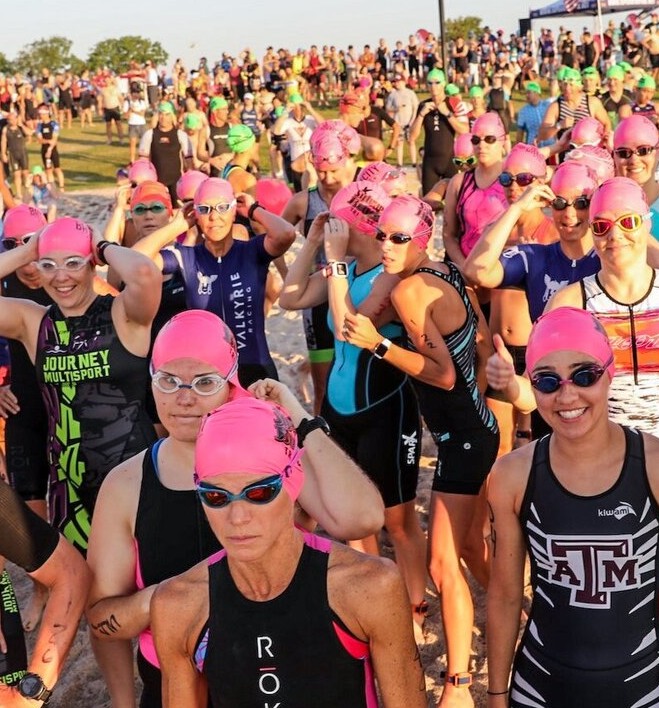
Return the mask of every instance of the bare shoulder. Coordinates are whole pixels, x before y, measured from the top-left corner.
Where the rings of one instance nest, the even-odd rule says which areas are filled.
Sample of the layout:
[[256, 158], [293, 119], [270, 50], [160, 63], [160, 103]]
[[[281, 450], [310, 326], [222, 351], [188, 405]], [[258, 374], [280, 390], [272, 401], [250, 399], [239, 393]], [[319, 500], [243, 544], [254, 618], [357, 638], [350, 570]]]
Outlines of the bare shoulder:
[[659, 504], [659, 438], [647, 433], [641, 433], [643, 439], [643, 443], [645, 458], [646, 469], [649, 482], [654, 496]]
[[527, 485], [537, 441], [533, 441], [529, 444], [512, 451], [497, 459], [488, 477], [488, 498], [502, 494], [511, 495], [516, 502], [520, 503]]
[[143, 465], [146, 451], [143, 451], [124, 461], [112, 469], [103, 482], [101, 486], [100, 498], [105, 497], [109, 497], [108, 501], [115, 504], [121, 500], [132, 499], [136, 505], [142, 481]]
[[570, 307], [581, 308], [583, 305], [583, 300], [580, 281], [569, 285], [557, 291], [549, 300], [545, 308], [545, 313], [560, 307]]

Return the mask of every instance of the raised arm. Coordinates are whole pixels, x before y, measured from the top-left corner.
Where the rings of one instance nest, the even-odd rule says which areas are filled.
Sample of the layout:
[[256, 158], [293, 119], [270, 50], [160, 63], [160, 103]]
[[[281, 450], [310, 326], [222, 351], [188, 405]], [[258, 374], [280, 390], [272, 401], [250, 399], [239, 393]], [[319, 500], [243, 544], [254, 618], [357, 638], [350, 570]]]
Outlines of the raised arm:
[[[309, 433], [304, 441], [303, 463], [305, 474], [304, 484], [299, 500], [301, 507], [332, 536], [341, 540], [359, 539], [376, 532], [384, 525], [384, 505], [378, 490], [357, 464], [320, 428]], [[252, 385], [249, 390], [259, 399], [279, 403], [288, 411], [295, 426], [299, 425], [302, 420], [311, 417], [294, 395], [283, 383], [269, 379], [264, 379]]]
[[189, 205], [183, 209], [177, 210], [171, 221], [136, 242], [132, 248], [136, 252], [145, 255], [150, 258], [159, 270], [162, 270], [163, 264], [163, 260], [160, 251], [175, 241], [176, 238], [182, 233], [186, 233], [190, 228], [196, 224], [193, 205]]
[[237, 206], [236, 210], [239, 215], [248, 218], [261, 227], [259, 231], [265, 231], [264, 249], [274, 258], [281, 256], [288, 250], [295, 240], [295, 229], [288, 221], [268, 211], [257, 203], [254, 197], [246, 193], [236, 194]]

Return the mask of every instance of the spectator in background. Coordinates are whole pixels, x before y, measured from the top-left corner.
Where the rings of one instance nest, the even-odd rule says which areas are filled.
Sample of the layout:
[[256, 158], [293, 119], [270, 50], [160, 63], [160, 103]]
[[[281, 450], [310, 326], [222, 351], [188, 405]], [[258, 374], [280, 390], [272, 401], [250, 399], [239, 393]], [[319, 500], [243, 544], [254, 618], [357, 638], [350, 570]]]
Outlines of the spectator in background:
[[16, 111], [12, 110], [7, 115], [7, 123], [0, 132], [0, 155], [4, 164], [8, 164], [11, 172], [15, 196], [20, 202], [23, 192], [23, 185], [28, 186], [29, 176], [29, 161], [26, 146], [26, 138], [32, 133], [26, 127]]
[[57, 145], [60, 127], [57, 121], [51, 119], [50, 114], [50, 110], [47, 105], [43, 104], [39, 107], [39, 118], [35, 131], [38, 141], [41, 146], [41, 154], [43, 165], [46, 171], [46, 178], [49, 183], [53, 185], [55, 176], [57, 177], [59, 189], [64, 190], [64, 177], [63, 172], [60, 166], [60, 159]]
[[396, 140], [396, 160], [399, 167], [403, 166], [404, 162], [403, 155], [405, 142], [408, 146], [411, 164], [416, 169], [417, 157], [416, 142], [411, 139], [411, 127], [417, 112], [419, 103], [416, 93], [406, 86], [404, 75], [397, 74], [394, 78], [394, 88], [386, 99], [385, 107], [387, 112], [401, 128], [403, 140]]
[[547, 99], [541, 99], [542, 90], [538, 82], [528, 82], [526, 85], [526, 103], [519, 111], [517, 118], [517, 134], [516, 141], [536, 145], [539, 130], [550, 101]]
[[123, 128], [121, 120], [121, 109], [123, 101], [123, 97], [120, 91], [117, 77], [113, 76], [108, 79], [107, 85], [102, 90], [103, 108], [103, 112], [106, 128], [107, 144], [112, 144], [112, 127], [114, 124], [117, 134], [119, 145], [123, 144]]
[[145, 81], [147, 89], [147, 94], [146, 99], [152, 110], [155, 110], [159, 99], [160, 91], [158, 73], [151, 60], [147, 60], [144, 67]]
[[141, 90], [139, 84], [132, 82], [130, 89], [130, 96], [124, 101], [123, 108], [123, 112], [127, 119], [129, 140], [130, 162], [132, 164], [137, 159], [137, 148], [140, 141], [146, 130], [146, 118], [147, 102], [145, 101]]

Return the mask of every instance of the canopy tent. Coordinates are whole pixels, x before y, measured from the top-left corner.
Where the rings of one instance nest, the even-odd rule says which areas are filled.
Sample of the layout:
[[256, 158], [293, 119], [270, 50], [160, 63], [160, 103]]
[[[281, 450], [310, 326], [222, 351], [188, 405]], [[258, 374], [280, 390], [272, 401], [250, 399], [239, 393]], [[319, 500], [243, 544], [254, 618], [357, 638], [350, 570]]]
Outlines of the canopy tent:
[[543, 7], [530, 11], [529, 16], [530, 20], [551, 17], [571, 17], [583, 15], [597, 15], [599, 11], [603, 14], [622, 12], [629, 12], [638, 10], [648, 12], [653, 10], [657, 7], [656, 0], [601, 0], [598, 4], [598, 0], [557, 0]]

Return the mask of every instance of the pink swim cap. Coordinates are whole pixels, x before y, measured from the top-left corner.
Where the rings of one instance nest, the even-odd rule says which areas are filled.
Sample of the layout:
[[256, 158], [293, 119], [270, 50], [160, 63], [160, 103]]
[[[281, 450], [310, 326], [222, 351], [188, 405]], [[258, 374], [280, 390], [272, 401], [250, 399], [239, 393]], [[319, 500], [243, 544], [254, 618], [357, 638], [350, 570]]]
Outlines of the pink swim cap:
[[405, 194], [394, 198], [385, 208], [380, 216], [378, 227], [383, 228], [393, 229], [413, 237], [413, 241], [424, 251], [427, 246], [428, 242], [433, 233], [435, 224], [435, 217], [431, 207], [420, 199], [411, 195]]
[[279, 475], [283, 477], [283, 487], [293, 501], [297, 499], [303, 486], [304, 474], [301, 462], [301, 450], [298, 446], [296, 431], [291, 419], [284, 409], [277, 405], [250, 397], [244, 397], [224, 404], [204, 418], [195, 446], [195, 479], [202, 480], [224, 474], [253, 474], [261, 476]]
[[44, 227], [47, 222], [42, 212], [35, 207], [21, 203], [20, 205], [10, 208], [5, 214], [3, 222], [3, 238], [21, 238], [26, 235], [35, 233]]
[[339, 119], [331, 119], [323, 122], [315, 129], [311, 137], [310, 143], [313, 151], [314, 143], [324, 135], [329, 133], [337, 136], [347, 152], [352, 155], [356, 155], [362, 150], [361, 139], [356, 130]]
[[527, 371], [531, 374], [539, 361], [549, 354], [558, 351], [577, 351], [591, 356], [602, 365], [608, 362], [607, 371], [611, 379], [615, 373], [615, 367], [611, 345], [603, 327], [596, 317], [585, 310], [571, 307], [561, 307], [540, 316], [533, 327], [528, 341], [525, 358]]
[[199, 185], [194, 195], [194, 205], [204, 204], [208, 200], [223, 199], [227, 202], [232, 202], [235, 198], [235, 193], [230, 183], [226, 180], [218, 178], [208, 178]]
[[642, 215], [646, 215], [649, 211], [647, 200], [642, 187], [631, 179], [626, 177], [614, 177], [602, 183], [592, 196], [589, 211], [589, 216], [591, 220], [604, 212], [611, 212], [619, 214], [626, 213], [634, 213]]
[[255, 189], [255, 196], [257, 201], [262, 205], [264, 209], [278, 216], [282, 214], [284, 209], [293, 195], [292, 191], [284, 181], [272, 178], [264, 178], [257, 181]]
[[653, 122], [643, 115], [635, 114], [624, 119], [619, 123], [615, 130], [613, 138], [613, 144], [614, 148], [642, 145], [656, 146], [659, 141], [659, 132]]
[[192, 309], [177, 314], [166, 323], [155, 338], [151, 358], [151, 373], [161, 369], [168, 363], [178, 359], [195, 359], [211, 365], [231, 383], [231, 398], [241, 395], [248, 395], [239, 382], [237, 373], [238, 357], [236, 342], [232, 332], [222, 319], [209, 311]]
[[391, 197], [407, 192], [407, 178], [404, 169], [400, 168], [396, 168], [386, 162], [377, 161], [368, 164], [359, 172], [358, 179], [361, 181], [376, 183]]
[[131, 164], [128, 170], [128, 178], [132, 183], [139, 184], [147, 180], [154, 181], [158, 181], [158, 176], [155, 166], [146, 158], [140, 158]]
[[592, 117], [586, 117], [581, 119], [573, 126], [571, 134], [571, 143], [578, 147], [588, 145], [599, 147], [604, 137], [604, 127], [600, 121]]
[[318, 170], [336, 169], [344, 166], [348, 156], [347, 150], [337, 135], [330, 132], [325, 132], [315, 141], [311, 145], [312, 160], [314, 167]]
[[537, 177], [544, 177], [547, 173], [547, 167], [545, 159], [536, 147], [525, 143], [517, 143], [511, 150], [504, 162], [504, 170], [516, 175], [527, 171]]
[[474, 155], [474, 147], [471, 141], [472, 133], [468, 132], [469, 133], [458, 134], [455, 138], [453, 148], [453, 156], [459, 158], [467, 158]]
[[70, 217], [62, 217], [45, 227], [38, 238], [38, 257], [42, 258], [56, 251], [60, 251], [85, 257], [92, 255], [92, 233], [90, 227], [81, 220]]
[[615, 165], [611, 154], [605, 149], [601, 147], [587, 145], [569, 151], [566, 156], [566, 161], [575, 161], [586, 166], [592, 170], [596, 175], [598, 184], [615, 176]]
[[195, 193], [200, 184], [208, 178], [209, 176], [198, 170], [190, 170], [183, 173], [176, 183], [176, 192], [178, 199], [184, 202], [193, 201]]
[[504, 139], [507, 134], [505, 128], [501, 119], [496, 112], [487, 112], [476, 119], [472, 128], [472, 134], [481, 136], [492, 135], [500, 139]]
[[341, 189], [333, 198], [330, 207], [331, 215], [342, 219], [358, 231], [371, 236], [375, 235], [379, 219], [384, 209], [391, 201], [384, 189], [373, 182], [362, 180], [352, 183]]
[[559, 194], [561, 191], [576, 188], [580, 189], [583, 194], [590, 195], [597, 188], [597, 182], [595, 173], [588, 167], [584, 164], [574, 161], [567, 161], [558, 166], [551, 180], [550, 187], [555, 194]]

